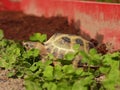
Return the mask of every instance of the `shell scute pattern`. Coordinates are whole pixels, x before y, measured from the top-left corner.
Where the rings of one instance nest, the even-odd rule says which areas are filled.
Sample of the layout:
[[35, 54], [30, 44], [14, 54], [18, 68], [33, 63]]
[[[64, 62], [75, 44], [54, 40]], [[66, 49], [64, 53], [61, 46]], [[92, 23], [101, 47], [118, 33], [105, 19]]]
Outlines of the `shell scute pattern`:
[[44, 43], [45, 47], [45, 48], [49, 50], [48, 52], [51, 53], [56, 57], [61, 58], [66, 54], [70, 52], [74, 52], [74, 49], [73, 48], [75, 44], [79, 44], [80, 45], [80, 49], [86, 51], [84, 52], [88, 52], [89, 48], [89, 44], [90, 42], [79, 36], [75, 35], [65, 34], [57, 33], [53, 35], [49, 40]]

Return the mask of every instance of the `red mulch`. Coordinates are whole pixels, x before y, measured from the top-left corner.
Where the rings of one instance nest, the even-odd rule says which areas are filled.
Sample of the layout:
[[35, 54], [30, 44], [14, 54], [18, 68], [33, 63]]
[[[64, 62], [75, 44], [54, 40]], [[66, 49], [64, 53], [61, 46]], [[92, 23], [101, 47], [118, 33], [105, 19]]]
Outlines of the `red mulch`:
[[[43, 34], [47, 34], [48, 38], [49, 38], [55, 33], [65, 33], [70, 34], [81, 35], [85, 38], [88, 37], [90, 41], [90, 39], [89, 35], [85, 34], [87, 33], [82, 32], [81, 31], [81, 30], [76, 27], [79, 27], [79, 23], [80, 22], [76, 23], [75, 24], [73, 20], [69, 25], [67, 18], [68, 17], [63, 17], [59, 16], [47, 18], [42, 16], [43, 17], [39, 17], [31, 15], [27, 15], [21, 12], [7, 11], [1, 11], [0, 14], [0, 28], [4, 30], [5, 38], [15, 40], [29, 40], [29, 37], [34, 33], [38, 32]], [[104, 44], [100, 44], [102, 45], [99, 45], [99, 47], [97, 47], [98, 52], [104, 54], [107, 52], [106, 47]], [[91, 42], [96, 46], [98, 45], [98, 42], [96, 40], [92, 39], [91, 38]], [[84, 35], [82, 34], [84, 33]]]
[[68, 24], [67, 18], [65, 17], [60, 17], [60, 16], [48, 18], [42, 17], [38, 17], [31, 15], [26, 15], [21, 12], [5, 11], [4, 12], [0, 12], [0, 28], [4, 30], [5, 36], [5, 38], [16, 40], [28, 40], [30, 35], [32, 35], [34, 33], [38, 32], [44, 34], [42, 33], [47, 34], [48, 38], [54, 34], [55, 33], [63, 33], [74, 34], [78, 35], [79, 33], [79, 29], [76, 29], [74, 25], [74, 23]]

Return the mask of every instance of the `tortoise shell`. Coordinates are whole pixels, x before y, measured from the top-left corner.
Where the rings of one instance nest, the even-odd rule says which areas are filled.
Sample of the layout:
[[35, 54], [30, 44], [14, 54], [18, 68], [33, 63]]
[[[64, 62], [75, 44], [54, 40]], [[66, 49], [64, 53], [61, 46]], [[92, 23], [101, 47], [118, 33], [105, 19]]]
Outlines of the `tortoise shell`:
[[68, 34], [57, 33], [53, 35], [49, 40], [44, 43], [44, 45], [46, 49], [49, 53], [52, 53], [55, 57], [59, 58], [63, 58], [64, 55], [71, 52], [75, 52], [74, 47], [75, 44], [79, 44], [80, 46], [80, 50], [85, 50], [83, 51], [88, 52], [90, 48], [91, 44], [92, 46], [91, 42], [88, 41], [80, 36]]

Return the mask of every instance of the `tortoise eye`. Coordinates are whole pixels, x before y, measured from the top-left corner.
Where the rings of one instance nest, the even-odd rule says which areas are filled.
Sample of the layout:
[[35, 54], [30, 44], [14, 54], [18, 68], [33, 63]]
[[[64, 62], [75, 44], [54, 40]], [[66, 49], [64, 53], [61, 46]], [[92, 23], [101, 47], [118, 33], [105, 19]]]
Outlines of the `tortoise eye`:
[[24, 43], [25, 48], [26, 47], [29, 47], [31, 45], [28, 43]]
[[35, 47], [30, 43], [25, 43], [23, 44], [26, 49], [31, 49]]
[[76, 41], [76, 44], [80, 44], [82, 47], [84, 45], [82, 40], [78, 38], [74, 41]]

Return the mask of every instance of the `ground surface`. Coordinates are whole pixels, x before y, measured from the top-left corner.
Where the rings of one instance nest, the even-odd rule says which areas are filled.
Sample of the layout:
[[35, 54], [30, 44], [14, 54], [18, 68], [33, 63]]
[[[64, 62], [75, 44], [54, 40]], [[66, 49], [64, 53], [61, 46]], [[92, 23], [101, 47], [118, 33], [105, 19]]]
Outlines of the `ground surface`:
[[[15, 40], [29, 40], [29, 36], [36, 32], [43, 33], [48, 35], [48, 38], [54, 34], [55, 33], [62, 33], [73, 34], [80, 35], [80, 30], [77, 28], [76, 27], [75, 23], [68, 24], [67, 18], [63, 17], [53, 17], [49, 18], [41, 17], [30, 16], [26, 15], [21, 12], [14, 12], [7, 11], [3, 12], [0, 12], [0, 29], [2, 29], [4, 30], [5, 38]], [[24, 80], [20, 79], [7, 78], [6, 75], [8, 71], [1, 69], [0, 70], [0, 90], [24, 90], [23, 81]], [[106, 48], [105, 45], [102, 45], [102, 49], [101, 47], [99, 47], [99, 51], [102, 50], [102, 52], [106, 52], [105, 49]], [[92, 40], [93, 43], [96, 44], [97, 44], [96, 41]]]
[[23, 83], [23, 80], [21, 79], [9, 78], [5, 75], [9, 72], [6, 70], [0, 69], [0, 90], [25, 90]]
[[[32, 35], [32, 34], [37, 32], [47, 34], [48, 36], [48, 38], [54, 34], [55, 33], [65, 33], [74, 34], [78, 35], [79, 34], [79, 30], [74, 28], [74, 23], [68, 24], [67, 18], [63, 17], [56, 17], [48, 18], [42, 17], [28, 16], [24, 14], [21, 12], [14, 12], [6, 11], [4, 12], [0, 12], [0, 29], [2, 29], [4, 30], [5, 38], [9, 39], [18, 40], [28, 40], [30, 35]], [[23, 81], [24, 80], [20, 79], [7, 78], [6, 73], [7, 75], [8, 71], [0, 69], [0, 90], [25, 90], [24, 86], [23, 85]]]

